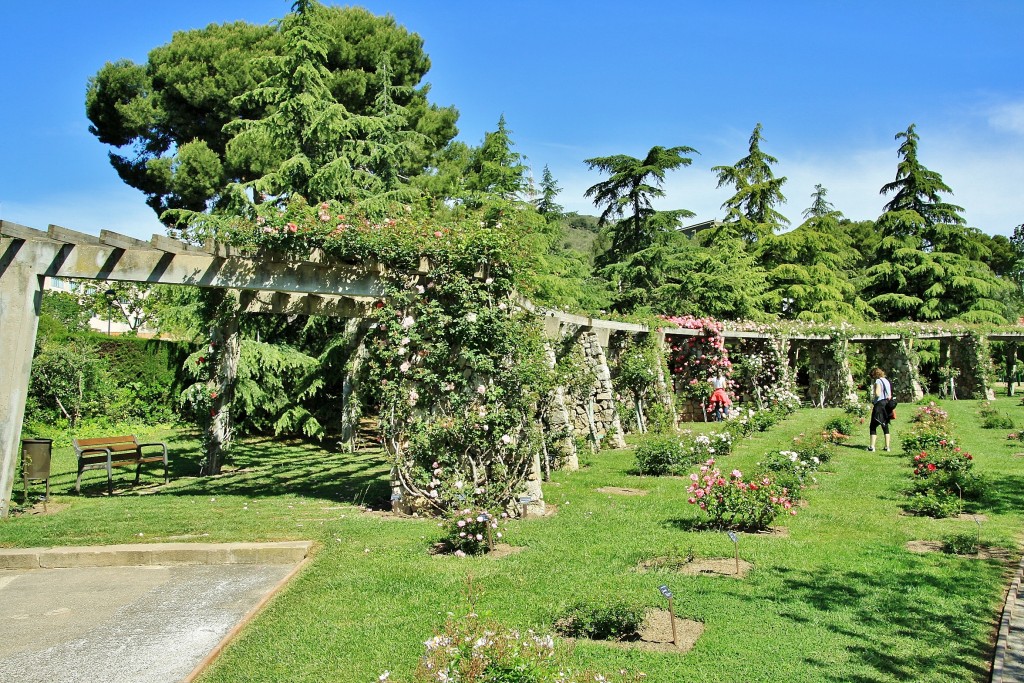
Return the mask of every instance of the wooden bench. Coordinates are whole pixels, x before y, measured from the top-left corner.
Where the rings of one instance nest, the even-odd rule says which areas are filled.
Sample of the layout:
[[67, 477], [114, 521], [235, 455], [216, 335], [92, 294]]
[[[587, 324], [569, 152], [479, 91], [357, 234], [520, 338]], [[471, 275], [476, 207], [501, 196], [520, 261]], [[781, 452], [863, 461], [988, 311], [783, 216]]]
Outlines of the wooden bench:
[[[73, 443], [78, 461], [78, 473], [76, 481], [76, 492], [80, 492], [80, 487], [83, 471], [90, 469], [106, 469], [108, 480], [108, 494], [113, 494], [112, 467], [136, 465], [136, 473], [135, 484], [139, 483], [142, 463], [162, 461], [164, 466], [164, 482], [168, 483], [168, 461], [166, 444], [158, 442], [140, 444], [134, 435], [118, 436], [81, 439], [74, 439]], [[160, 447], [161, 453], [144, 454], [143, 448]]]

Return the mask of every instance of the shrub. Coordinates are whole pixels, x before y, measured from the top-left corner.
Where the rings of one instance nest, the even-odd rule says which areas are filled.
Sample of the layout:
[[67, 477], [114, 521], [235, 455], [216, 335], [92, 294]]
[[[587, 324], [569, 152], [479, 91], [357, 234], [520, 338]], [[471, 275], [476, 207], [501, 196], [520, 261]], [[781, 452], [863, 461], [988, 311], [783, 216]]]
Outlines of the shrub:
[[644, 620], [645, 608], [637, 603], [618, 600], [598, 604], [578, 602], [568, 607], [556, 621], [555, 628], [557, 632], [567, 637], [586, 638], [594, 640], [632, 640], [637, 639]]
[[812, 438], [803, 438], [795, 441], [794, 449], [799, 455], [800, 459], [809, 461], [819, 465], [830, 461], [832, 456], [832, 449], [829, 444], [830, 442], [823, 438], [810, 437]]
[[655, 476], [668, 474], [678, 465], [683, 462], [685, 455], [683, 444], [678, 436], [648, 435], [638, 445], [635, 451], [636, 471], [641, 474]]
[[901, 436], [901, 446], [905, 454], [909, 455], [919, 453], [922, 451], [929, 451], [954, 446], [955, 442], [946, 434], [942, 432], [924, 431], [925, 432], [913, 431]]
[[708, 525], [714, 528], [736, 528], [752, 530], [765, 530], [783, 510], [795, 515], [789, 489], [776, 483], [768, 476], [748, 482], [744, 481], [741, 471], [735, 469], [728, 475], [723, 475], [715, 466], [715, 460], [709, 459], [700, 469], [700, 474], [691, 474], [691, 484], [687, 490], [691, 495], [688, 502], [697, 506], [709, 516]]
[[849, 436], [853, 434], [853, 422], [851, 418], [843, 416], [830, 419], [830, 420], [825, 423], [823, 430], [827, 432], [837, 432], [842, 435]]
[[498, 516], [487, 510], [483, 509], [466, 508], [450, 512], [439, 525], [443, 529], [447, 545], [454, 551], [456, 555], [481, 554], [489, 551], [492, 543], [502, 538], [502, 534], [499, 530], [499, 521], [507, 518], [507, 513], [502, 513]]
[[943, 552], [961, 555], [969, 555], [976, 554], [979, 550], [978, 536], [974, 533], [961, 532], [947, 536], [943, 540]]
[[917, 514], [937, 518], [955, 517], [963, 512], [963, 502], [959, 497], [946, 494], [927, 494], [918, 492], [911, 495], [908, 501], [904, 506], [907, 511]]
[[[566, 667], [555, 647], [554, 639], [549, 635], [542, 635], [530, 630], [523, 632], [492, 623], [486, 623], [471, 615], [463, 619], [449, 619], [442, 631], [425, 641], [426, 652], [421, 658], [412, 680], [415, 683], [435, 683], [442, 680], [451, 683], [545, 683], [549, 681], [561, 683], [580, 683], [598, 681], [613, 683], [636, 683], [643, 679], [643, 674], [633, 674], [621, 668], [617, 673], [605, 675], [592, 671], [574, 671]], [[376, 679], [381, 682], [399, 683], [386, 671]]]
[[948, 431], [949, 419], [948, 412], [940, 408], [933, 402], [929, 402], [928, 404], [919, 408], [912, 416], [909, 421], [926, 429], [938, 429], [942, 431]]
[[972, 498], [980, 494], [980, 483], [973, 471], [973, 456], [957, 447], [951, 448], [947, 446], [930, 451], [922, 451], [913, 456], [912, 491], [916, 493], [933, 494]]
[[1004, 414], [994, 414], [983, 417], [981, 426], [986, 429], [1013, 429], [1014, 425], [1013, 420], [1008, 416]]

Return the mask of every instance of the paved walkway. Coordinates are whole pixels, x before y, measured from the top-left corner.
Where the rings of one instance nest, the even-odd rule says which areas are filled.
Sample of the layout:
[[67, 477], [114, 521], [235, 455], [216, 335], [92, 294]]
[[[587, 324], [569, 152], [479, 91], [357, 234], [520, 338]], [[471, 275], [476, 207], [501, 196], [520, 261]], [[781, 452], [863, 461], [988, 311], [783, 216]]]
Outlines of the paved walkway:
[[1024, 588], [1021, 583], [1024, 578], [1024, 559], [1023, 559], [1009, 590], [1002, 616], [993, 664], [992, 683], [1024, 683]]
[[[252, 613], [288, 578], [307, 553], [310, 543], [293, 544], [166, 544], [12, 551], [0, 549], [0, 568], [16, 564], [41, 567], [0, 570], [0, 683], [52, 683], [90, 681], [118, 683], [176, 683], [185, 679]], [[188, 562], [181, 545], [189, 545]]]

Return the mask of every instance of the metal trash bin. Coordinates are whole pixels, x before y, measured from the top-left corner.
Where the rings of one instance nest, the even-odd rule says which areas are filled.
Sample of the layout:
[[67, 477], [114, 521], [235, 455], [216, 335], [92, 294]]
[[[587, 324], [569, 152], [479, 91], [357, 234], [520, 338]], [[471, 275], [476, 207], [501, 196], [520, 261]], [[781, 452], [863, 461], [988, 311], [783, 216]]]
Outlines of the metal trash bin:
[[22, 468], [24, 484], [24, 505], [28, 503], [28, 480], [45, 480], [45, 487], [44, 508], [50, 497], [50, 487], [49, 483], [52, 448], [52, 439], [22, 439]]

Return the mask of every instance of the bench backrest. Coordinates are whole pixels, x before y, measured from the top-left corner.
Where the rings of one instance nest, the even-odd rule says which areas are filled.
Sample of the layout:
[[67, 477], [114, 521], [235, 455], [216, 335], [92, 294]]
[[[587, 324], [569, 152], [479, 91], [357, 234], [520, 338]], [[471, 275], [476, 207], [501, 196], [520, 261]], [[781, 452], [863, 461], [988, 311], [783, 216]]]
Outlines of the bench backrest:
[[96, 449], [110, 449], [112, 460], [117, 460], [124, 456], [131, 458], [138, 458], [138, 441], [134, 435], [121, 435], [121, 436], [73, 439], [74, 446], [78, 454], [87, 453], [83, 460], [106, 461], [106, 453], [98, 453]]

